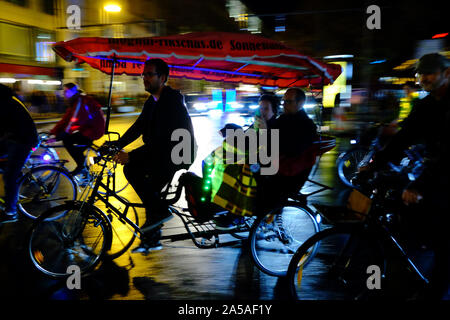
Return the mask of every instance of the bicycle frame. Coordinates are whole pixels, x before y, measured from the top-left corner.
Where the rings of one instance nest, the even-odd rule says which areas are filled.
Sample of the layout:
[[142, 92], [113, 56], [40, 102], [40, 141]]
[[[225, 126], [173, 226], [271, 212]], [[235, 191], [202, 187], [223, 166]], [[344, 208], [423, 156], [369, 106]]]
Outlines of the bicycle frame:
[[[183, 223], [187, 233], [161, 236], [161, 240], [169, 240], [173, 241], [192, 239], [195, 245], [200, 248], [207, 248], [220, 245], [217, 236], [220, 234], [228, 234], [232, 233], [245, 232], [249, 231], [249, 226], [244, 227], [232, 230], [217, 230], [211, 222], [199, 223], [189, 214], [185, 214], [177, 210], [173, 205], [180, 199], [182, 191], [182, 185], [178, 185], [175, 191], [169, 192], [174, 186], [172, 182], [172, 178], [161, 195], [168, 206], [170, 211], [179, 217]], [[111, 160], [102, 157], [103, 164], [99, 174], [95, 176], [95, 183], [89, 196], [88, 195], [81, 201], [86, 203], [89, 206], [93, 206], [96, 201], [102, 201], [108, 210], [118, 217], [119, 221], [127, 224], [133, 228], [135, 234], [144, 235], [140, 228], [134, 222], [127, 218], [130, 207], [135, 208], [145, 208], [144, 203], [132, 203], [118, 196], [116, 192], [110, 188], [108, 179], [106, 184], [102, 181], [101, 177], [103, 177], [107, 164]], [[216, 237], [214, 245], [206, 245], [196, 242], [197, 237], [209, 238]], [[126, 207], [122, 211], [108, 201], [110, 196], [117, 200]], [[182, 211], [188, 211], [188, 208], [182, 208]], [[105, 192], [99, 192], [103, 189]], [[84, 191], [87, 192], [88, 188]], [[172, 194], [173, 197], [169, 198]]]
[[359, 224], [360, 226], [366, 230], [374, 233], [374, 239], [384, 243], [388, 242], [391, 247], [396, 251], [406, 264], [424, 285], [428, 285], [429, 281], [426, 276], [422, 273], [414, 262], [391, 230], [389, 224], [394, 214], [386, 212], [384, 192], [379, 195], [377, 191], [372, 194], [372, 198], [375, 202], [368, 214], [367, 219]]

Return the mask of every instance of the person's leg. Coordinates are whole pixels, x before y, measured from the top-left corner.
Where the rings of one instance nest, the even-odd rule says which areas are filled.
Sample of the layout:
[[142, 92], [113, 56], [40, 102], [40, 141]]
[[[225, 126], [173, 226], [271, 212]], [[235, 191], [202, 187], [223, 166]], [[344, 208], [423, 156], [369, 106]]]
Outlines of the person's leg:
[[138, 163], [129, 163], [124, 166], [124, 174], [127, 179], [143, 203], [146, 209], [146, 220], [144, 224], [141, 228], [144, 232], [146, 229], [151, 230], [155, 223], [157, 224], [163, 220], [171, 216], [168, 212], [167, 204], [161, 200], [161, 191], [168, 182], [174, 173], [173, 171], [161, 169], [153, 169], [157, 174], [151, 174], [146, 167], [143, 166]]
[[17, 209], [18, 193], [18, 181], [21, 176], [21, 171], [30, 153], [31, 147], [21, 145], [16, 143], [10, 142], [8, 145], [8, 159], [4, 171], [3, 177], [5, 189], [5, 212], [8, 214], [15, 215]]
[[92, 140], [84, 136], [79, 132], [70, 135], [66, 135], [63, 139], [63, 143], [68, 152], [76, 163], [76, 168], [72, 172], [73, 176], [83, 171], [83, 169], [86, 169], [85, 164], [85, 157], [84, 152], [88, 147], [92, 145]]
[[424, 196], [425, 201], [423, 207], [417, 220], [417, 224], [415, 231], [422, 236], [434, 253], [434, 265], [430, 277], [430, 285], [425, 294], [427, 299], [436, 300], [449, 299], [450, 275], [450, 240], [448, 236], [448, 226], [450, 222], [450, 218], [448, 214], [450, 211], [450, 200], [445, 196], [447, 188], [438, 189], [444, 185], [438, 183], [425, 191]]

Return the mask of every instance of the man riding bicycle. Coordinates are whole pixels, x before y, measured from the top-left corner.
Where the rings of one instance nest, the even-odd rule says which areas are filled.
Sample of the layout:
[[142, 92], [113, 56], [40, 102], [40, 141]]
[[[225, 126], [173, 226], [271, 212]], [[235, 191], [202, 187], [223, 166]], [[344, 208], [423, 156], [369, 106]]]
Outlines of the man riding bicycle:
[[449, 80], [450, 72], [448, 60], [440, 54], [435, 53], [425, 55], [419, 59], [416, 69], [421, 87], [430, 94], [418, 101], [409, 116], [403, 121], [401, 129], [381, 151], [375, 154], [374, 161], [362, 170], [370, 172], [383, 168], [390, 161], [399, 161], [403, 156], [403, 151], [413, 144], [421, 143], [425, 145], [425, 168], [421, 176], [409, 184], [402, 194], [403, 203], [413, 208], [423, 199], [423, 206], [418, 210], [413, 210], [406, 212], [411, 220], [415, 219], [416, 231], [424, 234], [435, 253], [435, 266], [431, 281], [429, 297], [441, 299], [448, 289], [449, 284], [450, 252], [449, 238], [447, 234], [448, 223], [450, 222], [450, 173], [448, 163], [450, 156], [450, 138], [448, 132], [450, 125], [450, 89]]
[[[179, 169], [188, 169], [195, 159], [196, 146], [191, 119], [185, 106], [183, 97], [179, 92], [166, 85], [169, 75], [169, 67], [162, 59], [151, 59], [146, 61], [142, 75], [145, 88], [151, 95], [145, 103], [142, 111], [138, 118], [119, 140], [112, 142], [120, 148], [127, 146], [142, 135], [144, 145], [130, 152], [120, 151], [113, 159], [124, 166], [124, 174], [146, 207], [146, 220], [141, 229], [146, 235], [139, 246], [132, 251], [137, 252], [143, 253], [153, 250], [161, 249], [160, 238], [161, 232], [160, 228], [162, 224], [172, 218], [172, 214], [168, 210], [166, 203], [161, 198], [160, 192]], [[190, 161], [186, 163], [176, 164], [172, 158], [172, 151], [177, 142], [172, 140], [172, 133], [178, 129], [184, 129], [190, 139], [191, 153], [188, 157]]]

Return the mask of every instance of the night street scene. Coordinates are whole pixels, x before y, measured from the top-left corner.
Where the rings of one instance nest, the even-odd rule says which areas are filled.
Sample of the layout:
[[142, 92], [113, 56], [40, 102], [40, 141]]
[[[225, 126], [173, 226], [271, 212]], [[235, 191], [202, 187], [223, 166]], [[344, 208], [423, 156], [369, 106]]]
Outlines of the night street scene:
[[136, 0], [87, 1], [79, 0], [0, 0], [0, 259], [0, 303], [36, 301], [81, 304], [94, 301], [138, 302], [139, 312], [149, 307], [170, 317], [182, 319], [229, 318], [276, 319], [311, 306], [312, 311], [331, 300], [336, 308], [352, 300], [378, 303], [445, 302], [449, 300], [450, 244], [447, 230], [450, 222], [450, 135], [450, 63], [449, 25], [444, 1], [400, 1]]

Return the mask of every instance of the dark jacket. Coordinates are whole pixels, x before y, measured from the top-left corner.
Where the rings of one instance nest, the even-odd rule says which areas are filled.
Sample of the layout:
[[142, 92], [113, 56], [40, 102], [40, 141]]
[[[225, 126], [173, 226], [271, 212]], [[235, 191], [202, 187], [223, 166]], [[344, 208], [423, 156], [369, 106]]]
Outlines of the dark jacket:
[[[119, 140], [119, 144], [122, 149], [142, 135], [144, 145], [134, 150], [129, 153], [130, 163], [146, 161], [149, 170], [160, 169], [168, 169], [173, 170], [188, 169], [195, 159], [196, 147], [192, 122], [184, 103], [184, 99], [180, 92], [168, 86], [165, 86], [158, 101], [151, 97], [145, 102], [142, 112], [135, 122]], [[171, 141], [172, 134], [175, 129], [185, 129], [190, 133], [192, 154], [190, 155], [191, 163], [183, 164], [174, 164], [171, 157], [172, 149], [181, 141]]]
[[280, 156], [292, 157], [300, 155], [304, 151], [317, 139], [317, 128], [313, 121], [309, 118], [303, 108], [294, 114], [283, 114], [278, 117], [271, 126], [272, 129], [279, 129], [280, 137], [280, 151], [279, 149]]
[[447, 190], [443, 194], [450, 190], [450, 167], [448, 163], [450, 158], [450, 85], [441, 101], [430, 95], [418, 101], [411, 113], [402, 123], [402, 128], [392, 139], [383, 150], [376, 154], [374, 160], [373, 165], [376, 169], [383, 168], [390, 161], [397, 162], [405, 156], [404, 150], [414, 144], [424, 144], [426, 157], [425, 169], [421, 176], [415, 181], [411, 183], [409, 187], [416, 189], [421, 192], [437, 188], [441, 190]]
[[9, 140], [30, 147], [36, 146], [38, 142], [38, 136], [35, 124], [24, 104], [12, 94], [2, 94], [2, 100], [0, 103], [0, 140]]
[[[71, 134], [78, 131], [84, 136], [92, 140], [96, 140], [103, 136], [105, 129], [105, 118], [100, 104], [94, 98], [84, 95], [79, 94], [73, 99], [72, 99], [69, 107], [63, 117], [55, 126], [51, 131], [52, 134], [58, 137], [65, 132]], [[79, 98], [81, 102], [78, 109]]]

